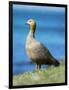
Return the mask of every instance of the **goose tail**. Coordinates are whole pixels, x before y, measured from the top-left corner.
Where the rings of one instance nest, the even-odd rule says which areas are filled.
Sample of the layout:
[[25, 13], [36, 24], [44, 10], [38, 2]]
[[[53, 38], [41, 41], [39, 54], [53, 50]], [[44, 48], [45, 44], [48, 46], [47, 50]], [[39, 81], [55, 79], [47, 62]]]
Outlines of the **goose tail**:
[[59, 66], [60, 64], [61, 63], [57, 60], [55, 60], [54, 66]]

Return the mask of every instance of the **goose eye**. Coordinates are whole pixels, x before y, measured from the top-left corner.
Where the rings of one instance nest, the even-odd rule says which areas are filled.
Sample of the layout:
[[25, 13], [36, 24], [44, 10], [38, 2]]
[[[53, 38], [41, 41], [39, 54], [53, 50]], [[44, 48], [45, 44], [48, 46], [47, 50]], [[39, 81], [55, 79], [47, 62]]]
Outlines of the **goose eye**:
[[30, 20], [30, 22], [31, 22], [31, 21]]

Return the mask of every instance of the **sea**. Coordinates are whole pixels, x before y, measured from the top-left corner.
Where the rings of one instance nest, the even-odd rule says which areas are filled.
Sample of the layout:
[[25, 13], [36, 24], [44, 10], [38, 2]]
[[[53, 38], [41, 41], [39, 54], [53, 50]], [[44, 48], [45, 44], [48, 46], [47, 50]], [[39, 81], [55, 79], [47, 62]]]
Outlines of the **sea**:
[[[33, 63], [30, 62], [32, 61], [28, 58], [25, 47], [26, 43], [26, 39], [28, 35], [29, 31], [29, 26], [26, 24], [27, 20], [32, 19], [34, 19], [36, 23], [36, 27], [35, 38], [36, 40], [42, 43], [48, 48], [51, 53], [57, 60], [62, 60], [60, 59], [64, 58], [65, 54], [65, 8], [61, 7], [57, 7], [45, 6], [41, 6], [25, 5], [19, 5], [14, 4], [13, 7], [13, 75], [17, 75], [23, 73], [32, 71], [36, 69], [36, 65]], [[45, 64], [44, 67], [42, 64], [42, 68], [46, 68]]]

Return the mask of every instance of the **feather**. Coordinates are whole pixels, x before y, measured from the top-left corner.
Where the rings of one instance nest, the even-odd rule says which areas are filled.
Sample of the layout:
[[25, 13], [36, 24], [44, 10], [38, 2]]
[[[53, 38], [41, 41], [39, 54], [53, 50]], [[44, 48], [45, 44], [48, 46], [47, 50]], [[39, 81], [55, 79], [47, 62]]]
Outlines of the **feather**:
[[[28, 23], [30, 26], [30, 31], [27, 38], [26, 43], [26, 50], [29, 57], [32, 61], [38, 65], [37, 67], [40, 68], [42, 67], [39, 65], [44, 64], [53, 65], [58, 66], [59, 64], [59, 62], [54, 58], [50, 52], [47, 47], [46, 47], [41, 43], [36, 40], [35, 37], [34, 32], [35, 34], [35, 28], [32, 27], [36, 26], [36, 24], [34, 20], [30, 19], [29, 21], [28, 19]], [[32, 29], [33, 29], [33, 30], [32, 31]]]

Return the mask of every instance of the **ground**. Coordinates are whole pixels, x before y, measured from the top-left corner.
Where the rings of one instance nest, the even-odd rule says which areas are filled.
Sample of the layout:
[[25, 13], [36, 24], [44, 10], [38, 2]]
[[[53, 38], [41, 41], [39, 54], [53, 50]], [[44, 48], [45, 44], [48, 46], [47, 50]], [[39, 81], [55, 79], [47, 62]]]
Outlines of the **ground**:
[[13, 78], [13, 86], [17, 86], [20, 85], [18, 86], [23, 85], [29, 85], [42, 84], [47, 84], [60, 83], [64, 83], [65, 81], [65, 65], [64, 60], [61, 60], [61, 62], [60, 66], [57, 67], [51, 66], [45, 69], [37, 70], [31, 71], [33, 72], [28, 72], [18, 75], [14, 75]]

